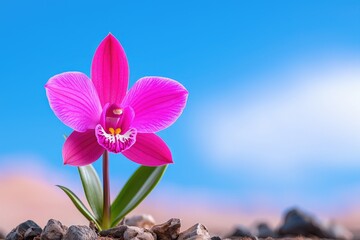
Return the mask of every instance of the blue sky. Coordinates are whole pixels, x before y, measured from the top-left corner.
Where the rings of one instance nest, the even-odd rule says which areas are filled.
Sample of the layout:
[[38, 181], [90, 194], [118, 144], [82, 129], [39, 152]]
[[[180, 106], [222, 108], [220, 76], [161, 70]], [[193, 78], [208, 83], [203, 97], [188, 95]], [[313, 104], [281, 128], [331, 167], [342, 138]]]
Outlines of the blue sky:
[[[175, 164], [170, 166], [161, 185], [165, 188], [177, 188], [221, 197], [249, 207], [260, 195], [282, 209], [295, 204], [310, 207], [325, 207], [330, 209], [348, 204], [350, 193], [360, 196], [360, 123], [360, 71], [360, 3], [355, 1], [233, 1], [16, 1], [0, 1], [1, 92], [0, 97], [2, 135], [0, 142], [0, 164], [5, 170], [15, 166], [24, 171], [29, 167], [46, 169], [54, 182], [59, 183], [77, 178], [76, 168], [62, 166], [61, 151], [63, 140], [62, 135], [72, 132], [58, 120], [49, 108], [43, 84], [52, 76], [65, 71], [80, 71], [89, 75], [92, 56], [98, 44], [110, 31], [120, 40], [126, 52], [130, 67], [130, 86], [142, 76], [155, 75], [173, 78], [182, 83], [190, 92], [187, 107], [176, 124], [159, 134], [166, 140], [173, 153]], [[121, 183], [137, 166], [122, 157], [113, 155], [111, 159], [112, 181]]]

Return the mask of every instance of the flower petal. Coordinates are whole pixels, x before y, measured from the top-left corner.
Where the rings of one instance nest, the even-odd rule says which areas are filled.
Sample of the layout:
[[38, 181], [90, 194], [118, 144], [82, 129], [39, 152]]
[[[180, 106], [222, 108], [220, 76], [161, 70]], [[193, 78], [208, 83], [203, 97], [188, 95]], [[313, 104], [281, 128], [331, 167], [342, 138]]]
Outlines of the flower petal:
[[128, 106], [123, 109], [122, 108], [122, 113], [117, 124], [117, 127], [120, 127], [123, 132], [128, 131], [128, 130], [131, 126], [134, 118], [135, 116], [134, 110], [129, 106]]
[[89, 130], [82, 133], [74, 131], [66, 140], [62, 152], [63, 156], [64, 164], [67, 164], [75, 166], [82, 166], [90, 164], [98, 159], [103, 154], [104, 150], [98, 143], [95, 134], [95, 130]]
[[103, 106], [107, 103], [113, 104], [114, 103], [120, 104], [122, 100], [126, 94], [128, 85], [129, 77], [128, 64], [126, 56], [124, 51], [122, 47], [119, 42], [113, 35], [109, 34], [100, 44], [97, 49], [94, 56], [92, 64], [91, 74], [91, 78], [94, 84], [99, 96], [102, 106]]
[[136, 137], [136, 141], [134, 145], [128, 149], [122, 152], [126, 157], [135, 162], [147, 166], [158, 166], [173, 163], [172, 158], [171, 151], [163, 140], [158, 136], [152, 133], [138, 133]]
[[159, 77], [144, 77], [137, 81], [127, 94], [122, 104], [124, 106], [131, 106], [135, 113], [135, 117], [132, 126], [138, 130], [138, 132], [147, 133], [153, 133], [164, 129], [174, 123], [181, 114], [186, 104], [188, 92], [181, 84], [171, 79]]
[[59, 119], [66, 125], [77, 131], [84, 132], [89, 129], [94, 129], [100, 120], [101, 112], [101, 107], [99, 99], [93, 84], [85, 74], [78, 72], [67, 72], [55, 76], [49, 79], [49, 80], [45, 86], [47, 95], [51, 108]]
[[109, 131], [109, 128], [120, 128], [122, 133], [128, 131], [131, 125], [134, 118], [135, 114], [133, 110], [130, 106], [128, 106], [124, 108], [119, 107], [117, 104], [106, 104], [103, 109], [102, 116], [101, 114], [100, 124], [104, 127], [106, 131]]

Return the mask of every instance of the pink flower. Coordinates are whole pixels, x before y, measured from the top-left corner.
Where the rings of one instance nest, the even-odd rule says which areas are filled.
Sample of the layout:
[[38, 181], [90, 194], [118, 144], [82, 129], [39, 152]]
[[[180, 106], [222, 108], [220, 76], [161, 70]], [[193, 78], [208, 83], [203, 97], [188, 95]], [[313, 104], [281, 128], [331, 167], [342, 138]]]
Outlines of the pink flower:
[[181, 114], [186, 104], [188, 92], [181, 84], [171, 79], [160, 77], [145, 77], [138, 80], [131, 89], [127, 92], [129, 77], [128, 62], [124, 51], [118, 40], [110, 33], [101, 43], [95, 53], [92, 64], [91, 73], [91, 81], [85, 74], [78, 72], [67, 72], [51, 77], [45, 86], [48, 99], [51, 107], [57, 117], [66, 125], [75, 130], [67, 139], [63, 148], [63, 155], [64, 163], [76, 166], [87, 165], [97, 160], [106, 150], [115, 153], [121, 153], [131, 160], [142, 165], [155, 166], [172, 163], [171, 153], [165, 142], [154, 133], [164, 129], [173, 124]]

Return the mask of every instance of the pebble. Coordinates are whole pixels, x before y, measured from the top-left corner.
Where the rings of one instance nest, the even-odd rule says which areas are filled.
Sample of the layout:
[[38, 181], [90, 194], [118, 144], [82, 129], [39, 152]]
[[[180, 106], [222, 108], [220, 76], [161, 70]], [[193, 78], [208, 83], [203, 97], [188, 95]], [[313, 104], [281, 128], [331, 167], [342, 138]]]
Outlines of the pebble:
[[322, 238], [332, 238], [331, 234], [326, 230], [322, 224], [310, 215], [298, 209], [294, 208], [286, 212], [283, 224], [278, 230], [278, 235], [282, 237], [293, 236], [315, 237]]
[[214, 236], [209, 239], [213, 240], [220, 240], [222, 239], [218, 236]]
[[8, 240], [31, 240], [35, 237], [41, 234], [42, 229], [36, 223], [31, 220], [29, 220], [27, 221], [22, 223], [15, 228], [7, 235], [5, 239]]
[[273, 238], [277, 237], [275, 232], [271, 229], [267, 223], [259, 223], [256, 227], [257, 232], [256, 236], [260, 238], [264, 238], [271, 237]]
[[334, 222], [330, 222], [327, 227], [328, 231], [330, 234], [334, 239], [347, 240], [351, 240], [355, 238], [354, 234], [346, 228], [343, 226]]
[[105, 237], [116, 238], [124, 239], [123, 238], [124, 233], [127, 228], [127, 226], [125, 225], [119, 225], [119, 226], [106, 230], [104, 230], [99, 233], [101, 237]]
[[155, 240], [157, 239], [155, 234], [149, 230], [147, 229], [137, 227], [133, 226], [128, 226], [124, 233], [123, 238], [124, 236], [124, 240]]
[[237, 226], [236, 226], [233, 232], [229, 237], [230, 238], [247, 238], [252, 239], [254, 240], [258, 238], [252, 234], [249, 229], [244, 226], [240, 225], [239, 225]]
[[185, 231], [180, 233], [177, 239], [178, 240], [207, 240], [211, 239], [210, 235], [206, 227], [203, 225], [199, 223], [197, 224], [196, 224]]
[[180, 232], [181, 224], [180, 219], [174, 218], [173, 218], [162, 224], [156, 225], [154, 225], [151, 229], [151, 231], [155, 233], [157, 235], [157, 239], [160, 240], [174, 240], [178, 238]]
[[100, 232], [100, 236], [103, 237], [114, 238], [118, 240], [155, 240], [157, 239], [155, 234], [149, 230], [144, 228], [134, 227], [136, 226], [134, 226], [121, 225], [114, 228], [106, 230], [104, 230]]
[[123, 223], [124, 225], [133, 226], [149, 229], [153, 226], [155, 225], [155, 221], [153, 217], [150, 215], [144, 214], [142, 215], [136, 215], [129, 218], [126, 218]]
[[70, 226], [68, 230], [63, 239], [64, 240], [95, 240], [97, 239], [97, 235], [96, 232], [89, 227], [85, 226], [78, 226], [72, 225], [74, 226]]
[[43, 240], [62, 240], [68, 229], [66, 226], [62, 225], [63, 224], [59, 221], [52, 219], [50, 219], [47, 224], [44, 228], [43, 232], [41, 234], [40, 239]]
[[25, 232], [24, 236], [24, 240], [32, 240], [36, 237], [39, 237], [39, 239], [42, 232], [42, 230], [39, 226], [39, 228], [30, 228]]

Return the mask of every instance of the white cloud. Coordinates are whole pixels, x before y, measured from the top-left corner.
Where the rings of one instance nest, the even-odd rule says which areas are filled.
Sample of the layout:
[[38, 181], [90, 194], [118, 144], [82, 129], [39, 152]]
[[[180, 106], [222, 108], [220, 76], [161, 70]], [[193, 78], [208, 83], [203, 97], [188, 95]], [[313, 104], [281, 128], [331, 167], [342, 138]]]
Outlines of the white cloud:
[[288, 72], [280, 79], [276, 79], [273, 86], [267, 85], [254, 87], [244, 97], [240, 94], [245, 91], [238, 86], [238, 91], [232, 89], [224, 90], [215, 102], [208, 102], [199, 106], [196, 127], [199, 137], [196, 142], [201, 144], [200, 148], [206, 155], [206, 159], [211, 159], [216, 167], [232, 168], [246, 165], [248, 167], [268, 166], [270, 171], [289, 169], [297, 169], [308, 164], [324, 164], [336, 166], [355, 166], [360, 167], [360, 64], [354, 62], [350, 64], [331, 63], [299, 68], [293, 71]]

